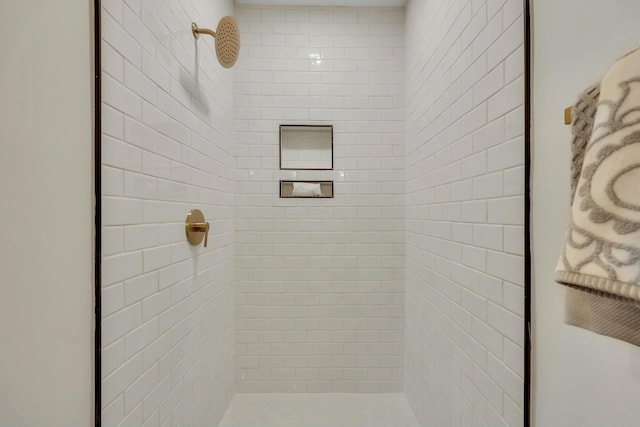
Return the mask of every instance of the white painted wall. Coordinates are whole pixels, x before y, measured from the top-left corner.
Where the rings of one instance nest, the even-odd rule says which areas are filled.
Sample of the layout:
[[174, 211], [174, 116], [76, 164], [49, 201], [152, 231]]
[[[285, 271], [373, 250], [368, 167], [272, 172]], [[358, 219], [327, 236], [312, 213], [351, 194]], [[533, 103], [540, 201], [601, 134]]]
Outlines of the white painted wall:
[[[233, 326], [234, 211], [233, 71], [222, 68], [213, 53], [214, 39], [207, 35], [194, 40], [190, 24], [193, 20], [202, 28], [216, 28], [219, 19], [234, 12], [232, 0], [200, 1], [183, 0], [171, 2], [104, 0], [102, 4], [103, 70], [103, 295], [102, 306], [103, 321], [102, 384], [103, 426], [217, 425], [234, 393]], [[198, 207], [211, 225], [207, 247], [191, 245], [186, 241], [184, 223], [188, 211]]]
[[0, 426], [87, 426], [93, 424], [93, 211], [92, 56], [92, 16], [89, 1], [61, 0], [54, 2], [0, 2], [0, 9], [0, 189]]
[[533, 379], [534, 387], [533, 402], [534, 426], [551, 426], [638, 426], [638, 397], [640, 393], [640, 348], [632, 345], [564, 324], [564, 288], [553, 281], [553, 274], [569, 219], [570, 205], [570, 126], [563, 125], [563, 109], [571, 105], [580, 92], [601, 78], [616, 58], [640, 44], [640, 27], [636, 24], [640, 11], [640, 3], [635, 0], [618, 0], [607, 2], [596, 0], [534, 0], [532, 5], [534, 53], [533, 86], [533, 289], [534, 296], [533, 327]]
[[[362, 8], [286, 8], [236, 7], [244, 48], [235, 70], [235, 118], [237, 138], [236, 204], [237, 258], [236, 281], [236, 343], [238, 391], [246, 392], [401, 392], [403, 372], [404, 158], [404, 16], [402, 9]], [[334, 124], [334, 171], [279, 170], [279, 124]], [[333, 199], [279, 199], [279, 180], [335, 180]]]
[[421, 425], [519, 426], [523, 424], [523, 260], [523, 174], [524, 152], [523, 127], [523, 35], [522, 2], [518, 0], [409, 0], [406, 12], [407, 38], [406, 231], [406, 395]]

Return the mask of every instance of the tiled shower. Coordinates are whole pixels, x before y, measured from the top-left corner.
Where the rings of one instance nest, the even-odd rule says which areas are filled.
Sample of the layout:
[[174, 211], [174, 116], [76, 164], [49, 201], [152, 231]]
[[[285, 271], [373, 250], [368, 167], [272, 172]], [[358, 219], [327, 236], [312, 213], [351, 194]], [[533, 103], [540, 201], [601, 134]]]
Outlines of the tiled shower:
[[[523, 163], [523, 33], [521, 0], [409, 0], [404, 8], [279, 7], [234, 5], [231, 0], [102, 0], [103, 158], [102, 425], [218, 425], [235, 393], [404, 393], [421, 425], [521, 425], [523, 421]], [[333, 171], [279, 170], [278, 127], [282, 124], [334, 125]], [[217, 63], [210, 39], [193, 40], [191, 22], [212, 29], [224, 15], [234, 15], [240, 28], [241, 56], [231, 71]], [[333, 199], [280, 199], [279, 180], [334, 181]], [[207, 248], [187, 244], [184, 234], [184, 217], [191, 209], [200, 208], [211, 225]]]
[[[237, 392], [398, 392], [403, 390], [404, 268], [404, 12], [400, 9], [326, 9], [237, 7], [235, 12], [243, 35], [243, 56], [234, 72], [236, 144], [236, 348]], [[278, 124], [333, 124], [334, 171], [279, 170]], [[334, 199], [279, 199], [278, 181], [291, 179], [334, 180]]]

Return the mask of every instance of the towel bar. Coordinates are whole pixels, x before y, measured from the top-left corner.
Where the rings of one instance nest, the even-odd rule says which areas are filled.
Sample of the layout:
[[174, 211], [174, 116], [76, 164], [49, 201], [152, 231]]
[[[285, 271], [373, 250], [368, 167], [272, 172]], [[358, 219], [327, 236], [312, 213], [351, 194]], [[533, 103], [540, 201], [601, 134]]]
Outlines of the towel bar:
[[570, 125], [572, 122], [572, 107], [568, 107], [564, 109], [564, 124], [566, 125]]

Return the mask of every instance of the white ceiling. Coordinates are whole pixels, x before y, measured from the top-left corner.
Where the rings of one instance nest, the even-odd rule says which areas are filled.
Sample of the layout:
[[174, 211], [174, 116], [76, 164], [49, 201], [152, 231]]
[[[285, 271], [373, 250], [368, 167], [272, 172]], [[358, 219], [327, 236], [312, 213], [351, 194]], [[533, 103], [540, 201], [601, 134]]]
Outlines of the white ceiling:
[[235, 0], [235, 3], [239, 4], [254, 5], [274, 5], [297, 6], [336, 6], [359, 7], [393, 7], [404, 6], [407, 0]]

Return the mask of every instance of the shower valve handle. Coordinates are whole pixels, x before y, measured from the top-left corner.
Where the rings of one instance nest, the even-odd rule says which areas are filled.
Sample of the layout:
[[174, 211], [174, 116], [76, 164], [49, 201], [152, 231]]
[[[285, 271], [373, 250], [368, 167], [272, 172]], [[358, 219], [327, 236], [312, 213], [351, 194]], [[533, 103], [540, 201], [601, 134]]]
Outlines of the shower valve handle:
[[207, 222], [203, 222], [205, 223], [192, 223], [187, 225], [188, 230], [192, 232], [205, 233], [204, 236], [204, 247], [207, 247], [208, 237], [208, 233], [210, 228], [210, 224]]
[[209, 222], [204, 222], [204, 216], [200, 210], [196, 209], [190, 211], [185, 222], [185, 229], [187, 240], [193, 245], [199, 244], [204, 237], [204, 247], [207, 247], [208, 241], [208, 235], [210, 228]]

